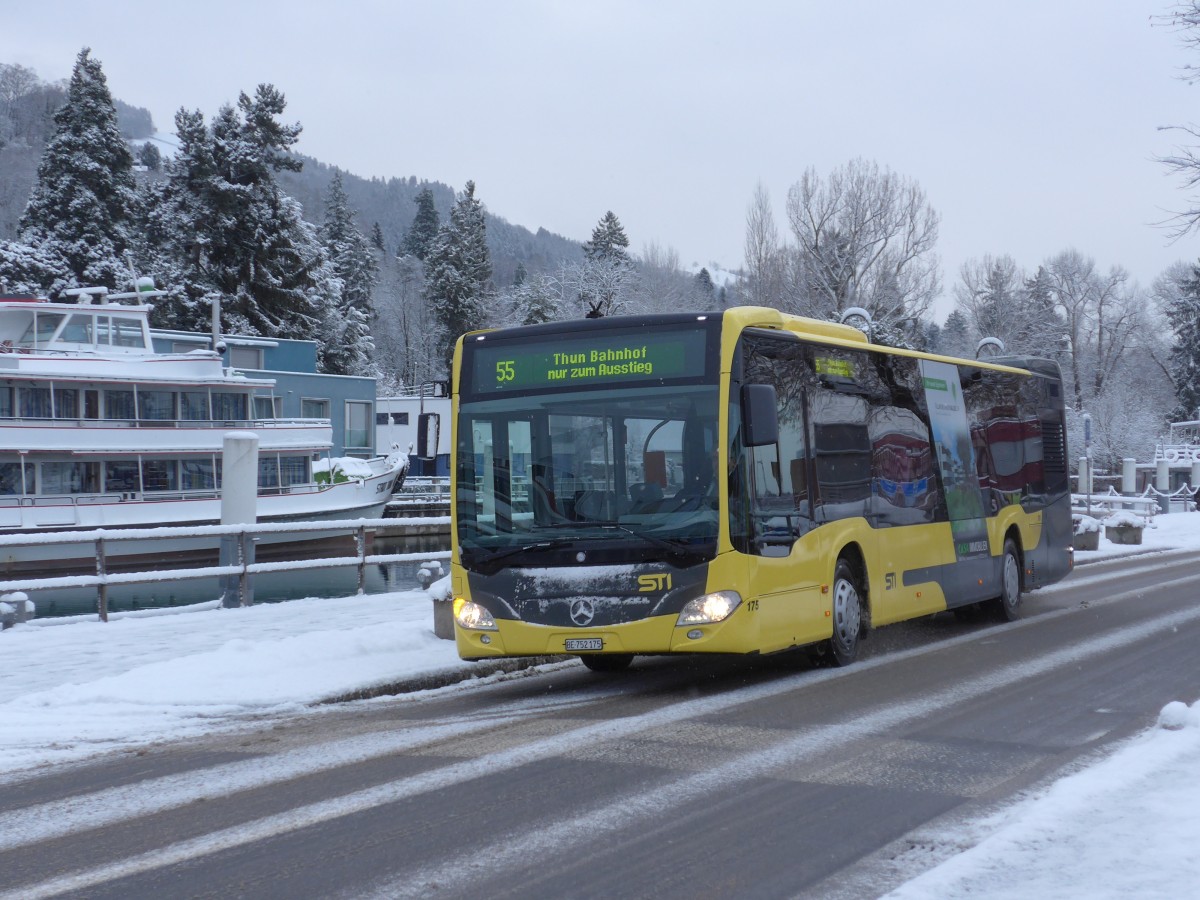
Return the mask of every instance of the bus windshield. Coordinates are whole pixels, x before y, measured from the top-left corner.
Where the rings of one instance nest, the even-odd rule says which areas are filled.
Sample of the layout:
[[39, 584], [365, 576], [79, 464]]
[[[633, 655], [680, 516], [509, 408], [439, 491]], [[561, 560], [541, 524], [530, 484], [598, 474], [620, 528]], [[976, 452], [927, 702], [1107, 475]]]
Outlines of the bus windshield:
[[465, 565], [575, 564], [581, 552], [594, 562], [603, 560], [609, 548], [614, 562], [648, 558], [709, 559], [715, 553], [718, 517], [716, 470], [718, 392], [714, 384], [617, 386], [602, 389], [529, 393], [464, 402], [460, 408], [457, 436], [457, 534]]

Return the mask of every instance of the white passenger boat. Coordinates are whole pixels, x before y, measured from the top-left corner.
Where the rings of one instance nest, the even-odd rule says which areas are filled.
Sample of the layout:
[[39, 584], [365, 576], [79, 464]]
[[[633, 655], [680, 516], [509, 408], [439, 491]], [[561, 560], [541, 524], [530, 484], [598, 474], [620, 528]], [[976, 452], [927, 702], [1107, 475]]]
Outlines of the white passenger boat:
[[224, 365], [221, 353], [206, 349], [177, 354], [154, 351], [143, 294], [111, 294], [91, 289], [75, 292], [77, 303], [0, 297], [0, 565], [10, 570], [20, 549], [3, 547], [3, 534], [102, 528], [139, 528], [219, 523], [223, 441], [226, 432], [252, 432], [259, 438], [258, 522], [378, 518], [406, 471], [407, 455], [397, 452], [387, 457], [331, 463], [332, 429], [328, 419], [275, 418], [274, 380], [247, 377]]

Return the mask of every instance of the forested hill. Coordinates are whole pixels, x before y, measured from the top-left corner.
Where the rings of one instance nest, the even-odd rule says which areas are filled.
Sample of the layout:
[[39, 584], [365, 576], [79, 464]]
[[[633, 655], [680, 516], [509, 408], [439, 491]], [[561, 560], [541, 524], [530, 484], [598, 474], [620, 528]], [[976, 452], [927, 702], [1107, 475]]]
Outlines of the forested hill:
[[[33, 70], [0, 62], [0, 240], [15, 240], [19, 221], [35, 184], [38, 163], [54, 129], [53, 114], [67, 96], [64, 82], [42, 82]], [[460, 186], [454, 187], [415, 176], [365, 179], [343, 171], [343, 185], [360, 230], [369, 237], [378, 222], [386, 253], [394, 255], [416, 214], [415, 195], [425, 188], [431, 190], [440, 220], [446, 222]], [[511, 284], [519, 263], [529, 272], [552, 272], [563, 262], [578, 262], [582, 257], [581, 240], [571, 240], [539, 228], [536, 233], [511, 223], [489, 210], [487, 221], [487, 237], [497, 286]], [[303, 204], [305, 218], [319, 225], [324, 215], [324, 203], [338, 161], [328, 164], [302, 155], [304, 166], [300, 172], [281, 171], [278, 178], [285, 191]], [[154, 123], [149, 111], [113, 98], [122, 134], [136, 146], [171, 123]], [[481, 197], [486, 205], [487, 185], [479, 185]], [[152, 179], [157, 176], [149, 171], [141, 177]]]
[[[416, 176], [365, 179], [342, 171], [343, 186], [361, 232], [371, 237], [376, 223], [380, 226], [385, 252], [393, 257], [416, 215], [416, 195], [427, 188], [431, 191], [440, 221], [447, 221], [458, 189], [435, 181], [425, 181]], [[490, 209], [487, 216], [487, 241], [492, 259], [494, 281], [498, 285], [512, 284], [519, 262], [529, 272], [553, 272], [563, 262], [579, 262], [583, 256], [581, 243], [549, 232], [542, 228], [532, 233], [528, 228], [510, 223]], [[300, 157], [305, 164], [300, 172], [279, 172], [279, 180], [286, 192], [302, 204], [310, 221], [320, 222], [324, 205], [336, 167], [308, 157]], [[486, 206], [486, 186], [480, 185], [479, 189]]]

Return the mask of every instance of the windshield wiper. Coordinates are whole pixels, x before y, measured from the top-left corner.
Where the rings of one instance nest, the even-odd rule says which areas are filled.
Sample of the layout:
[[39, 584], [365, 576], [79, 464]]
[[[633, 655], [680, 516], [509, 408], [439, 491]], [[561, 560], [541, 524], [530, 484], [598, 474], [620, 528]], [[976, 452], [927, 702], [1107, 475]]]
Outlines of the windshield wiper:
[[483, 556], [473, 562], [477, 564], [488, 564], [523, 553], [539, 550], [548, 550], [570, 545], [574, 543], [574, 538], [557, 538], [494, 551]]
[[701, 554], [691, 548], [681, 540], [665, 538], [639, 531], [616, 521], [592, 523], [602, 528], [619, 530], [653, 545], [655, 545], [668, 551], [671, 555], [681, 559], [694, 559], [701, 558]]

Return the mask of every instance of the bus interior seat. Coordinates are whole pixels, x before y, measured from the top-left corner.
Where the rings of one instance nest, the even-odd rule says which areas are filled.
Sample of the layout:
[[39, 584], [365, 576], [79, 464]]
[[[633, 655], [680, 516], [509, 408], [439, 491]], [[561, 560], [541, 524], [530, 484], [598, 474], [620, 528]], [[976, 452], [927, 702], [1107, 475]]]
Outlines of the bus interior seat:
[[629, 487], [630, 500], [635, 511], [655, 504], [662, 500], [664, 495], [662, 488], [656, 481], [646, 483], [633, 483]]
[[574, 506], [576, 519], [585, 520], [608, 521], [616, 516], [616, 496], [614, 491], [602, 490], [581, 490], [576, 493]]

